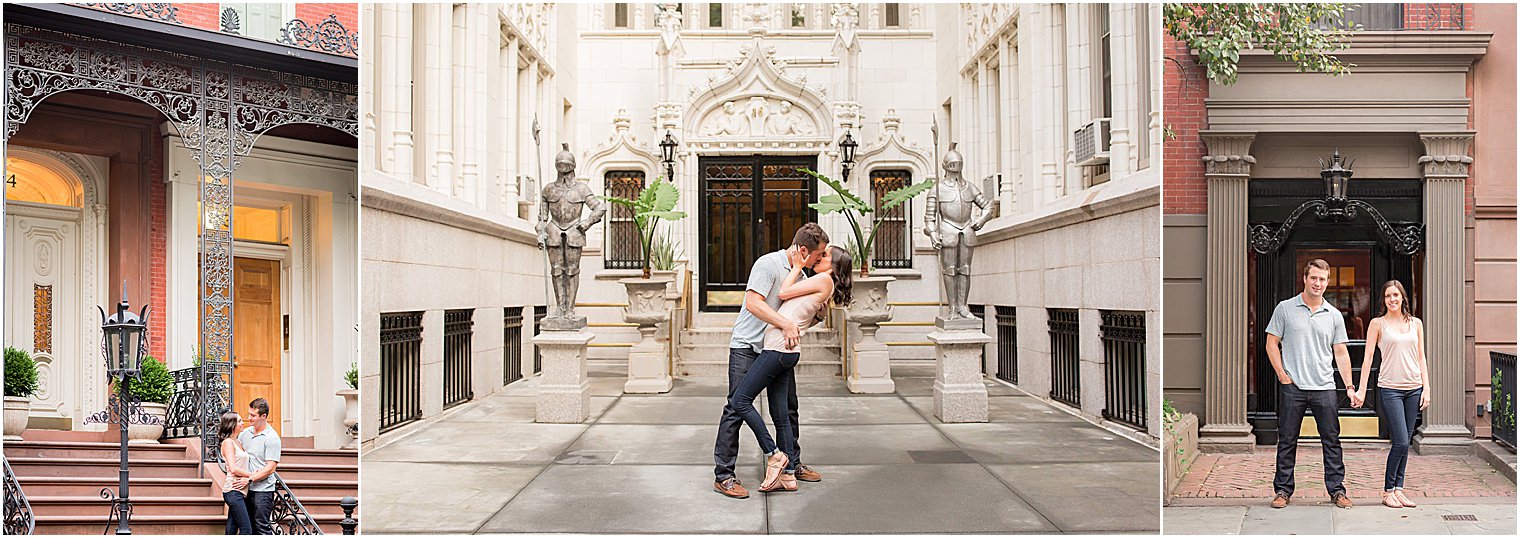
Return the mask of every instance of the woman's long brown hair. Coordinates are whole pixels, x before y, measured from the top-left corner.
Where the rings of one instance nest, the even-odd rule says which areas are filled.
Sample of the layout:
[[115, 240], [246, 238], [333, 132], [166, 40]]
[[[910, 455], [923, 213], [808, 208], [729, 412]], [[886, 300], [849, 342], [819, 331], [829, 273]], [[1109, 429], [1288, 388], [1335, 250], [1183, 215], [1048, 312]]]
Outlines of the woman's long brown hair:
[[1379, 306], [1386, 312], [1386, 291], [1391, 287], [1395, 288], [1399, 291], [1402, 298], [1400, 310], [1406, 321], [1413, 319], [1412, 310], [1412, 300], [1402, 283], [1396, 279], [1387, 281], [1380, 287], [1379, 298]]
[[230, 412], [222, 414], [218, 431], [218, 441], [227, 439], [237, 434], [237, 426], [240, 418], [237, 413]]
[[853, 283], [852, 271], [852, 258], [846, 249], [836, 246], [830, 246], [830, 252], [832, 267], [832, 276], [834, 288], [831, 300], [837, 305], [843, 307], [849, 305], [852, 299], [851, 287]]

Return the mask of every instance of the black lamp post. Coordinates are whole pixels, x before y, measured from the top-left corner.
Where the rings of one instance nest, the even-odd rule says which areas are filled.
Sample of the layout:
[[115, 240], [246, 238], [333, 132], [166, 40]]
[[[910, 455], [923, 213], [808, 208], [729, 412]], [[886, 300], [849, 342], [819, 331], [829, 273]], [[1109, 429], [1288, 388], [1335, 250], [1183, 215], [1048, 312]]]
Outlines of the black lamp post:
[[673, 170], [675, 162], [675, 153], [679, 143], [674, 137], [672, 132], [668, 128], [666, 134], [659, 144], [662, 152], [662, 162], [666, 169], [666, 177], [667, 181], [674, 181], [673, 174]]
[[839, 146], [842, 156], [841, 166], [842, 170], [842, 178], [844, 182], [848, 182], [849, 175], [851, 170], [855, 164], [855, 152], [859, 144], [854, 140], [851, 132], [847, 130], [844, 136], [839, 142]]
[[103, 308], [99, 308], [102, 319], [103, 347], [108, 377], [116, 377], [119, 390], [117, 397], [117, 416], [120, 423], [120, 462], [118, 495], [112, 498], [111, 516], [117, 520], [117, 535], [132, 535], [129, 522], [132, 510], [129, 493], [128, 444], [128, 431], [131, 417], [139, 412], [139, 404], [131, 394], [128, 379], [141, 380], [141, 363], [147, 348], [147, 322], [149, 307], [145, 305], [139, 314], [131, 313], [124, 283], [121, 303], [117, 305], [115, 314], [108, 317]]

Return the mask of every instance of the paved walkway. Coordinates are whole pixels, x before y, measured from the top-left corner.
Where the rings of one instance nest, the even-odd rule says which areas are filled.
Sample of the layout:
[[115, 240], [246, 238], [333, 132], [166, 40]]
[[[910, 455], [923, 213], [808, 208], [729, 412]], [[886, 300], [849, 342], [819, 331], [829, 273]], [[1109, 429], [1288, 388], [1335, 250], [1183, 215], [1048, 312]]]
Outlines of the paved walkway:
[[1284, 509], [1271, 509], [1270, 502], [1275, 461], [1275, 447], [1260, 447], [1252, 454], [1202, 454], [1178, 487], [1164, 513], [1164, 534], [1303, 534], [1456, 535], [1489, 534], [1512, 535], [1516, 532], [1516, 485], [1478, 456], [1426, 456], [1411, 454], [1406, 473], [1406, 494], [1420, 506], [1414, 509], [1389, 509], [1380, 504], [1386, 449], [1349, 449], [1345, 451], [1347, 492], [1357, 505], [1350, 509], [1333, 508], [1324, 489], [1321, 449], [1307, 444], [1300, 447], [1295, 471], [1296, 489], [1292, 505]]
[[[1418, 503], [1424, 499], [1494, 497], [1507, 498], [1512, 505], [1516, 495], [1516, 485], [1477, 455], [1447, 456], [1430, 456], [1411, 453], [1405, 480], [1406, 495]], [[1260, 447], [1252, 454], [1202, 454], [1174, 492], [1178, 500], [1190, 498], [1232, 498], [1269, 500], [1274, 493], [1272, 485], [1275, 468], [1275, 447]], [[1387, 451], [1382, 449], [1346, 449], [1343, 458], [1347, 469], [1345, 483], [1348, 494], [1355, 502], [1376, 503], [1383, 487]], [[1319, 446], [1306, 444], [1299, 447], [1295, 469], [1295, 498], [1328, 499], [1323, 480], [1324, 470]]]
[[[726, 379], [683, 377], [667, 395], [621, 395], [622, 375], [612, 371], [592, 372], [592, 420], [580, 425], [533, 424], [535, 380], [521, 382], [500, 393], [449, 411], [443, 419], [402, 432], [400, 440], [363, 455], [362, 500], [387, 509], [369, 512], [361, 524], [364, 533], [1009, 533], [1021, 532], [1154, 533], [1160, 528], [1158, 452], [1092, 425], [1005, 385], [988, 382], [992, 422], [983, 424], [942, 424], [932, 416], [932, 372], [900, 367], [897, 394], [852, 396], [838, 379], [800, 379], [803, 460], [825, 476], [821, 483], [802, 483], [799, 492], [760, 494], [738, 501], [712, 492], [712, 446], [726, 391]], [[758, 487], [761, 457], [748, 430], [742, 436], [739, 473], [748, 488]]]

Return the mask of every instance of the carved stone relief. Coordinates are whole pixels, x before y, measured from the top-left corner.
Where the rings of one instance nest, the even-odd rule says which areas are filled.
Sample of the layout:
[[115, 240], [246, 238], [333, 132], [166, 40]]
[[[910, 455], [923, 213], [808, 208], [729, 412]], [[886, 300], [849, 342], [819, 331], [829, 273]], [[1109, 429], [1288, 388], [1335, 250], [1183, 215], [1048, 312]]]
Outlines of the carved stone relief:
[[720, 108], [709, 113], [700, 124], [701, 135], [720, 137], [750, 137], [796, 135], [813, 135], [818, 131], [816, 123], [809, 115], [797, 109], [791, 101], [751, 95], [741, 106], [738, 101], [727, 101]]

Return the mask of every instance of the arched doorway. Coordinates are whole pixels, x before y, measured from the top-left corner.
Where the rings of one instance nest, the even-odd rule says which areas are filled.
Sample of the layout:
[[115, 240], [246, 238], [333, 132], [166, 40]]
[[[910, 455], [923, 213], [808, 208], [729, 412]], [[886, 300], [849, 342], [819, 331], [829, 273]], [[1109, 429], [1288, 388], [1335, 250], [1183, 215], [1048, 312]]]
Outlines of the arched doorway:
[[84, 155], [12, 146], [6, 153], [5, 250], [6, 268], [4, 288], [6, 315], [5, 334], [7, 345], [29, 352], [38, 365], [39, 390], [32, 396], [31, 413], [33, 427], [72, 429], [81, 427], [83, 418], [98, 406], [96, 380], [101, 375], [97, 349], [99, 325], [94, 307], [101, 302], [101, 280], [105, 237], [102, 230], [105, 214], [101, 185], [103, 165]]

